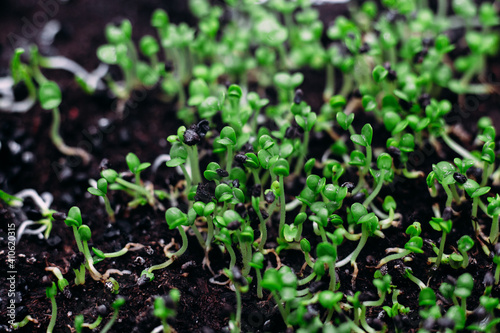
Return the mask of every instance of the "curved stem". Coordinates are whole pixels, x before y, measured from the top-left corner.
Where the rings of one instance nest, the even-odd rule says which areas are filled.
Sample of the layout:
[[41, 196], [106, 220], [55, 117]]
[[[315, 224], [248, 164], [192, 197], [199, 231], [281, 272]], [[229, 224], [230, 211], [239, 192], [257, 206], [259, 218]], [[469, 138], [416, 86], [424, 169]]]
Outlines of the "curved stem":
[[59, 151], [65, 155], [74, 156], [79, 156], [82, 160], [85, 165], [86, 165], [90, 162], [91, 156], [84, 150], [78, 147], [70, 147], [65, 144], [62, 138], [59, 133], [60, 123], [60, 113], [58, 108], [52, 108], [52, 123], [50, 132], [50, 136], [53, 143]]
[[56, 302], [55, 297], [52, 297], [50, 298], [52, 307], [52, 312], [51, 319], [47, 328], [47, 333], [52, 333], [56, 323], [57, 317], [57, 306]]
[[383, 185], [385, 176], [387, 172], [387, 170], [381, 170], [381, 173], [378, 179], [377, 180], [377, 185], [375, 189], [372, 192], [365, 200], [363, 203], [364, 208], [365, 207], [369, 207], [368, 206], [378, 194], [380, 191]]
[[401, 252], [390, 255], [383, 258], [376, 267], [376, 268], [380, 268], [381, 267], [387, 263], [393, 260], [401, 259], [407, 255], [408, 255], [413, 251], [409, 250], [406, 249]]
[[188, 241], [186, 233], [182, 227], [183, 226], [179, 226], [178, 229], [182, 239], [182, 244], [181, 248], [177, 251], [171, 254], [169, 254], [169, 260], [161, 264], [155, 265], [150, 267], [148, 270], [149, 273], [154, 272], [152, 271], [157, 270], [165, 268], [172, 264], [173, 262], [187, 250], [188, 245]]

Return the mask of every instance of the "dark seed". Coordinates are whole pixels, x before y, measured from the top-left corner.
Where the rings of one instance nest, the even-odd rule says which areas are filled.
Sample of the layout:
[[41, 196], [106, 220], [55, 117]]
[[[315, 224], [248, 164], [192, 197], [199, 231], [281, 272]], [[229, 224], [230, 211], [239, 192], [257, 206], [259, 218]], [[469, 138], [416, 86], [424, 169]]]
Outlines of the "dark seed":
[[20, 82], [13, 86], [13, 89], [14, 99], [16, 102], [25, 100], [28, 97], [29, 93], [29, 92], [26, 85], [24, 81], [20, 81]]
[[487, 271], [483, 279], [483, 284], [486, 286], [484, 287], [489, 287], [494, 285], [495, 281], [494, 275], [491, 272]]
[[467, 181], [467, 177], [457, 172], [456, 171], [453, 175], [453, 177], [458, 183], [463, 184]]
[[473, 311], [473, 314], [472, 314], [476, 322], [477, 321], [482, 321], [485, 317], [486, 319], [487, 314], [486, 310], [484, 307], [480, 306]]
[[240, 187], [240, 183], [238, 179], [234, 179], [232, 182], [232, 184], [234, 188], [238, 188]]
[[429, 94], [425, 93], [419, 96], [421, 97], [418, 98], [418, 102], [421, 107], [423, 108], [427, 107], [430, 103], [431, 98]]
[[221, 170], [220, 168], [216, 170], [217, 174], [221, 177], [225, 177], [229, 176], [229, 174], [226, 170], [222, 169]]
[[265, 195], [264, 197], [266, 202], [270, 204], [274, 202], [275, 200], [275, 196], [274, 192], [270, 191], [268, 191]]
[[195, 130], [191, 129], [187, 129], [184, 134], [184, 143], [190, 146], [192, 146], [197, 144], [202, 141], [199, 135]]
[[196, 125], [196, 131], [202, 139], [206, 134], [210, 128], [209, 126], [209, 122], [207, 120], [203, 119]]
[[255, 184], [251, 189], [251, 195], [255, 197], [259, 197], [261, 193], [261, 185], [259, 184]]
[[172, 61], [171, 60], [167, 60], [165, 63], [164, 67], [166, 72], [172, 72], [174, 69], [174, 65]]
[[441, 328], [446, 329], [446, 328], [451, 329], [453, 329], [455, 326], [455, 322], [451, 319], [447, 317], [442, 317], [438, 319], [438, 324]]
[[102, 317], [106, 316], [108, 312], [106, 306], [104, 304], [97, 306], [97, 311], [98, 315], [102, 316]]
[[381, 320], [377, 318], [373, 318], [371, 321], [370, 326], [372, 326], [375, 330], [380, 331], [383, 329], [384, 325], [384, 324]]
[[295, 92], [294, 101], [295, 104], [300, 104], [302, 102], [303, 98], [303, 91], [301, 89], [297, 89]]
[[260, 211], [263, 218], [265, 221], [269, 216], [269, 215], [267, 211], [263, 209], [260, 210]]
[[228, 227], [225, 227], [229, 230], [233, 231], [239, 229], [241, 225], [241, 222], [236, 220], [231, 222], [226, 226]]
[[236, 156], [235, 154], [234, 160], [239, 163], [243, 164], [244, 163], [248, 160], [248, 157], [246, 155], [242, 154], [237, 154]]
[[242, 203], [237, 203], [235, 207], [235, 211], [243, 217], [243, 214], [246, 214], [246, 206]]
[[391, 69], [389, 69], [388, 72], [387, 78], [391, 81], [395, 81], [397, 78], [397, 72], [395, 70]]
[[84, 253], [78, 252], [71, 256], [70, 260], [71, 268], [74, 269], [79, 269], [80, 267], [83, 263], [85, 258], [83, 254]]
[[443, 212], [442, 219], [445, 221], [451, 220], [452, 218], [452, 208], [450, 207], [446, 207]]
[[324, 289], [326, 285], [324, 282], [320, 281], [312, 282], [309, 288], [309, 291], [313, 294], [321, 290], [325, 290]]
[[365, 41], [361, 46], [359, 50], [360, 55], [361, 54], [366, 53], [370, 51], [370, 47]]

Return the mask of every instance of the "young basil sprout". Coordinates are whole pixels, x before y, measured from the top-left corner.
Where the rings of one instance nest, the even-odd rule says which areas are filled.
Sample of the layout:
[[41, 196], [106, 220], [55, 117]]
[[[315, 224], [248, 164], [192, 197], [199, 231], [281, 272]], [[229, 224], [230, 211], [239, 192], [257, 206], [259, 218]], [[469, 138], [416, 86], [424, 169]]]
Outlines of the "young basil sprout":
[[167, 321], [172, 318], [174, 318], [177, 314], [176, 306], [179, 301], [180, 297], [180, 292], [176, 289], [171, 289], [168, 296], [162, 297], [160, 296], [155, 298], [154, 304], [154, 308], [153, 312], [154, 316], [160, 319], [162, 324], [163, 329], [163, 333], [170, 333], [171, 329]]
[[471, 296], [473, 288], [474, 288], [474, 280], [471, 274], [467, 273], [465, 273], [458, 277], [456, 284], [453, 294], [461, 299], [461, 307], [464, 312], [466, 311], [466, 299]]
[[221, 145], [224, 146], [227, 152], [226, 159], [226, 170], [229, 174], [232, 168], [233, 154], [233, 148], [237, 145], [237, 140], [235, 131], [231, 126], [227, 126], [222, 129], [220, 134], [220, 138], [216, 139], [216, 142]]
[[46, 288], [46, 295], [50, 300], [51, 301], [52, 309], [51, 319], [47, 328], [47, 333], [52, 333], [54, 329], [56, 323], [57, 317], [57, 304], [55, 298], [57, 294], [57, 289], [56, 284], [52, 281], [52, 285]]
[[106, 314], [107, 310], [105, 305], [101, 305], [97, 307], [98, 318], [92, 323], [85, 323], [84, 320], [84, 316], [81, 314], [75, 316], [75, 322], [74, 326], [77, 333], [82, 333], [83, 327], [84, 327], [88, 328], [92, 330], [98, 327], [101, 323], [103, 319], [103, 318]]
[[103, 328], [100, 333], [107, 333], [111, 328], [114, 324], [118, 317], [120, 308], [124, 306], [126, 302], [125, 298], [118, 296], [114, 302], [112, 303], [112, 307], [114, 311], [113, 315], [109, 322]]
[[53, 143], [60, 152], [66, 155], [77, 156], [81, 158], [84, 164], [89, 164], [91, 157], [88, 152], [78, 147], [70, 147], [65, 144], [59, 132], [60, 128], [60, 116], [59, 105], [61, 104], [62, 98], [61, 92], [59, 87], [56, 82], [46, 80], [40, 84], [38, 92], [38, 98], [39, 98], [41, 107], [45, 110], [52, 110], [52, 123], [50, 132], [50, 136]]
[[404, 277], [415, 283], [421, 290], [426, 289], [427, 287], [420, 279], [413, 275], [413, 272], [411, 268], [409, 267], [405, 267], [404, 272]]
[[141, 285], [153, 280], [155, 275], [152, 272], [155, 270], [163, 269], [169, 266], [179, 257], [187, 250], [188, 244], [188, 240], [186, 232], [182, 226], [190, 226], [194, 220], [190, 221], [187, 214], [183, 213], [180, 209], [175, 207], [172, 207], [167, 210], [165, 214], [165, 218], [170, 230], [177, 228], [181, 237], [182, 241], [182, 245], [180, 249], [173, 253], [167, 252], [165, 250], [165, 255], [167, 256], [168, 260], [161, 264], [154, 265], [142, 271], [141, 276], [138, 281], [138, 284]]
[[[450, 162], [442, 161], [436, 164], [433, 164], [433, 171], [429, 175], [427, 179], [428, 185], [433, 183], [434, 178], [441, 184], [447, 195], [446, 207], [451, 207], [452, 202], [454, 199], [458, 205], [460, 202], [460, 198], [458, 195], [455, 185], [456, 181], [454, 177], [456, 170], [454, 166]], [[428, 186], [431, 187], [432, 185]]]
[[373, 213], [368, 213], [367, 209], [363, 205], [359, 203], [354, 203], [351, 207], [349, 216], [350, 215], [353, 220], [353, 223], [357, 224], [361, 224], [362, 231], [362, 235], [359, 241], [357, 246], [353, 252], [340, 261], [336, 263], [335, 267], [341, 267], [350, 262], [352, 267], [354, 265], [354, 270], [353, 275], [353, 282], [356, 278], [358, 270], [356, 260], [358, 256], [364, 247], [367, 241], [369, 236], [373, 235], [375, 231], [379, 230], [379, 221], [377, 216]]
[[33, 322], [34, 324], [38, 324], [38, 320], [37, 320], [33, 318], [29, 315], [26, 315], [21, 321], [12, 323], [11, 325], [14, 330], [16, 330], [25, 326], [30, 322]]
[[493, 257], [493, 261], [495, 264], [496, 265], [494, 277], [495, 279], [495, 283], [496, 285], [499, 284], [500, 280], [500, 243], [496, 243], [494, 247]]
[[500, 208], [500, 195], [496, 193], [496, 196], [487, 198], [489, 203], [487, 207], [487, 213], [492, 216], [492, 224], [490, 229], [489, 240], [491, 244], [497, 244], [499, 237], [499, 230]]
[[283, 239], [284, 235], [283, 235], [286, 217], [286, 205], [285, 198], [284, 181], [284, 177], [289, 176], [289, 166], [288, 162], [284, 159], [280, 157], [273, 165], [272, 170], [275, 175], [278, 176], [279, 185], [280, 209], [279, 238]]
[[[434, 266], [434, 270], [438, 268], [441, 262], [443, 256], [446, 239], [447, 235], [451, 232], [452, 226], [452, 221], [450, 217], [446, 221], [444, 218], [438, 217], [432, 217], [429, 223], [434, 230], [438, 231], [442, 231], [442, 236], [440, 241], [439, 252], [438, 251], [436, 262]], [[442, 215], [445, 216], [445, 214]]]
[[103, 199], [105, 206], [106, 211], [109, 217], [111, 222], [115, 223], [115, 215], [113, 210], [111, 207], [109, 199], [107, 196], [108, 187], [108, 183], [105, 178], [100, 178], [97, 182], [97, 187], [90, 187], [86, 190], [90, 193], [95, 196], [101, 197]]
[[233, 267], [231, 270], [227, 269], [224, 270], [225, 274], [229, 277], [235, 288], [234, 289], [235, 291], [237, 304], [236, 305], [236, 314], [234, 319], [230, 320], [229, 324], [231, 332], [240, 332], [241, 330], [242, 303], [241, 297], [241, 293], [246, 293], [249, 289], [249, 285], [248, 281], [241, 272], [238, 267]]
[[286, 325], [289, 327], [291, 326], [288, 322], [288, 317], [290, 313], [290, 307], [288, 306], [288, 302], [293, 302], [297, 296], [297, 289], [298, 283], [296, 275], [291, 270], [289, 266], [283, 266], [278, 270], [271, 268], [266, 270], [262, 282], [262, 287], [266, 289], [270, 290], [278, 306], [278, 308]]
[[421, 237], [419, 237], [421, 231], [421, 227], [420, 223], [416, 221], [406, 229], [406, 233], [411, 236], [411, 237], [405, 245], [405, 249], [397, 248], [386, 249], [386, 252], [395, 252], [397, 253], [387, 256], [380, 261], [376, 268], [379, 268], [386, 264], [390, 261], [402, 258], [412, 253], [423, 253], [425, 252], [421, 249], [423, 245], [423, 241]]
[[264, 267], [264, 255], [260, 252], [255, 252], [249, 265], [255, 269], [257, 280], [257, 295], [260, 299], [261, 298], [263, 297], [262, 288], [262, 275], [261, 271]]
[[367, 207], [379, 193], [385, 181], [391, 181], [393, 177], [392, 164], [392, 159], [388, 153], [383, 153], [378, 156], [377, 161], [377, 167], [380, 169], [377, 171], [370, 169], [371, 174], [376, 178], [377, 185], [370, 195], [367, 197], [363, 203], [363, 206]]
[[71, 293], [69, 289], [69, 282], [63, 276], [59, 268], [50, 266], [45, 268], [46, 271], [50, 271], [55, 275], [58, 280], [57, 285], [59, 289], [67, 298], [71, 298]]
[[469, 262], [469, 257], [467, 252], [472, 249], [473, 245], [474, 247], [474, 242], [470, 236], [466, 235], [464, 235], [457, 241], [458, 247], [459, 252], [460, 252], [462, 257], [461, 266], [462, 268], [466, 268], [468, 266]]
[[477, 213], [478, 207], [480, 200], [480, 196], [481, 196], [489, 192], [491, 188], [489, 187], [482, 187], [475, 181], [471, 179], [467, 179], [463, 186], [466, 192], [473, 200], [471, 216], [471, 220], [474, 230], [478, 233], [478, 228], [476, 220], [477, 218]]
[[140, 205], [150, 204], [152, 206], [156, 205], [156, 201], [154, 195], [154, 191], [145, 187], [144, 185], [130, 182], [122, 178], [115, 170], [111, 169], [106, 169], [101, 172], [102, 179], [103, 177], [109, 185], [109, 189], [116, 190], [122, 190], [126, 192], [130, 195], [136, 199], [129, 202], [127, 206], [134, 208]]

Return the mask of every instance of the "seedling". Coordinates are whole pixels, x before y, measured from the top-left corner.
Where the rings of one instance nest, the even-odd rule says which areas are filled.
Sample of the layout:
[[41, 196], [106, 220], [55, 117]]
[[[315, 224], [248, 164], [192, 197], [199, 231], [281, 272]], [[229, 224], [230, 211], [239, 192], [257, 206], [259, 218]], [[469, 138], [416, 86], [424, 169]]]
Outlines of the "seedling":
[[114, 302], [112, 303], [112, 307], [114, 310], [113, 316], [110, 320], [104, 327], [101, 331], [101, 333], [106, 333], [111, 329], [118, 317], [120, 308], [124, 306], [126, 302], [125, 298], [118, 296]]
[[500, 208], [500, 195], [496, 193], [496, 196], [487, 198], [487, 199], [489, 203], [487, 207], [487, 210], [488, 214], [492, 216], [492, 224], [490, 230], [489, 239], [491, 244], [495, 244], [498, 242], [499, 234], [499, 230]]
[[71, 293], [68, 286], [69, 286], [69, 282], [64, 278], [59, 268], [57, 267], [50, 267], [50, 266], [45, 268], [46, 271], [51, 271], [56, 277], [58, 279], [57, 284], [58, 288], [67, 298], [71, 298]]
[[109, 217], [111, 222], [115, 223], [115, 215], [113, 210], [111, 207], [109, 199], [107, 196], [108, 186], [108, 184], [105, 178], [100, 178], [97, 182], [96, 187], [90, 187], [86, 190], [90, 193], [95, 196], [101, 197], [103, 199], [105, 206], [106, 211]]
[[395, 254], [387, 256], [380, 261], [376, 268], [379, 268], [386, 264], [390, 261], [402, 258], [412, 253], [421, 253], [425, 252], [421, 249], [423, 245], [423, 240], [419, 236], [421, 232], [421, 227], [419, 222], [415, 222], [406, 229], [406, 233], [412, 237], [409, 240], [405, 245], [405, 249], [398, 248], [394, 248], [386, 249], [386, 253], [392, 252], [396, 252]]
[[[444, 248], [446, 240], [447, 235], [451, 232], [452, 224], [451, 218], [446, 220], [440, 217], [432, 217], [430, 222], [429, 220], [429, 222], [432, 228], [437, 231], [442, 231], [442, 236], [440, 242], [439, 250], [434, 268], [437, 269], [439, 266], [441, 262], [444, 251]], [[445, 215], [444, 213], [443, 216]]]
[[51, 319], [47, 328], [47, 333], [52, 333], [54, 329], [56, 323], [57, 317], [57, 304], [55, 298], [57, 294], [57, 289], [56, 285], [53, 281], [51, 286], [46, 288], [46, 297], [50, 299], [52, 306], [52, 310]]
[[249, 289], [249, 285], [248, 281], [242, 274], [238, 267], [233, 267], [232, 270], [225, 269], [225, 273], [229, 278], [233, 284], [236, 295], [236, 314], [234, 318], [229, 322], [229, 328], [231, 333], [236, 333], [241, 331], [242, 302], [241, 297], [241, 293], [246, 293]]
[[167, 321], [173, 318], [177, 315], [177, 311], [176, 306], [179, 301], [180, 297], [180, 292], [176, 289], [171, 289], [168, 296], [162, 297], [156, 297], [154, 303], [154, 309], [153, 313], [156, 317], [160, 319], [162, 324], [163, 329], [163, 333], [171, 333], [171, 328]]
[[179, 209], [175, 207], [171, 207], [166, 211], [165, 216], [168, 225], [170, 230], [177, 228], [181, 237], [182, 241], [182, 245], [180, 249], [173, 253], [168, 252], [168, 247], [165, 247], [165, 255], [167, 256], [168, 260], [161, 264], [155, 265], [147, 269], [142, 271], [141, 276], [138, 281], [138, 284], [141, 285], [145, 283], [154, 279], [153, 271], [166, 268], [170, 265], [187, 250], [188, 245], [188, 241], [186, 232], [182, 226], [190, 226], [194, 220], [192, 221], [189, 220], [187, 215]]

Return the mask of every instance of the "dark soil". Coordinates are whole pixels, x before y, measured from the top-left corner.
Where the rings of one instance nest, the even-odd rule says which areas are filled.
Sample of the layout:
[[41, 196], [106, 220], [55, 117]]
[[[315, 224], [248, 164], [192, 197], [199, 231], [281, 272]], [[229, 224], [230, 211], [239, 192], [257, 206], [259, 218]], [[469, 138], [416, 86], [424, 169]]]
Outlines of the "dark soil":
[[[172, 287], [181, 290], [181, 299], [173, 326], [179, 332], [209, 332], [208, 327], [219, 333], [226, 325], [236, 303], [234, 294], [229, 288], [208, 282], [212, 275], [210, 271], [202, 268], [203, 251], [192, 236], [188, 252], [169, 268], [157, 272], [154, 281], [140, 288], [136, 280], [144, 268], [165, 261], [161, 244], [180, 239], [178, 232], [169, 230], [164, 219], [164, 212], [147, 207], [130, 211], [126, 209], [126, 198], [116, 194], [112, 197], [112, 206], [121, 205], [116, 225], [109, 227], [104, 207], [86, 191], [89, 178], [98, 179], [101, 160], [108, 159], [111, 167], [119, 171], [126, 170], [125, 155], [132, 151], [143, 161], [153, 162], [156, 157], [170, 150], [165, 137], [174, 133], [181, 124], [176, 118], [174, 105], [158, 101], [156, 90], [136, 92], [122, 120], [113, 111], [113, 100], [103, 93], [96, 96], [85, 96], [70, 76], [58, 71], [45, 71], [46, 76], [57, 81], [62, 88], [63, 94], [61, 133], [68, 145], [86, 147], [94, 156], [89, 166], [83, 166], [80, 161], [63, 157], [51, 143], [48, 134], [52, 116], [37, 106], [25, 114], [0, 114], [0, 188], [10, 194], [31, 187], [40, 193], [49, 192], [54, 196], [53, 209], [64, 213], [75, 204], [81, 208], [84, 222], [93, 229], [92, 245], [106, 252], [117, 251], [130, 242], [145, 244], [147, 248], [97, 265], [100, 271], [110, 268], [129, 270], [132, 274], [119, 277], [120, 294], [128, 299], [112, 332], [149, 332], [161, 323], [151, 313], [154, 296], [167, 294]], [[145, 34], [154, 34], [149, 25], [150, 15], [155, 8], [165, 8], [173, 22], [196, 22], [188, 13], [187, 1], [133, 0], [120, 1], [72, 0], [63, 2], [54, 1], [57, 5], [53, 18], [60, 21], [63, 28], [52, 45], [40, 48], [43, 54], [62, 54], [91, 71], [99, 64], [94, 50], [104, 42], [104, 26], [113, 19], [126, 17], [132, 21], [135, 41]], [[71, 229], [61, 222], [55, 222], [49, 241], [32, 236], [23, 237], [16, 249], [16, 297], [19, 320], [28, 314], [39, 321], [38, 325], [31, 323], [18, 332], [44, 332], [50, 319], [50, 303], [45, 294], [46, 281], [53, 281], [55, 277], [44, 270], [48, 266], [58, 265], [70, 282], [74, 280], [69, 260], [76, 250]], [[393, 194], [402, 218], [400, 227], [384, 230], [385, 240], [371, 238], [358, 259], [359, 273], [355, 285], [351, 284], [352, 267], [345, 266], [338, 270], [342, 293], [347, 294], [359, 291], [376, 294], [372, 282], [376, 264], [385, 254], [386, 247], [403, 247], [408, 238], [403, 232], [414, 220], [422, 223], [424, 239], [438, 240], [441, 235], [432, 229], [427, 223], [433, 215], [431, 207], [434, 202], [445, 203], [444, 192], [436, 199], [430, 197], [424, 177], [414, 180], [398, 178], [391, 186], [384, 187], [381, 197]], [[72, 297], [68, 299], [60, 293], [56, 297], [58, 308], [56, 332], [70, 332], [75, 314], [84, 313], [86, 322], [92, 322], [97, 316], [97, 306], [105, 304], [109, 311], [104, 323], [111, 317], [111, 304], [116, 297], [88, 276], [84, 287], [71, 285]], [[494, 269], [492, 262], [477, 246], [471, 251], [473, 259], [466, 270], [454, 270], [444, 265], [435, 273], [425, 259], [433, 254], [430, 244], [424, 244], [425, 254], [415, 256], [413, 261], [405, 264], [413, 269], [414, 274], [436, 290], [448, 274], [456, 277], [466, 271], [472, 274], [477, 284], [468, 306], [469, 310], [476, 307], [484, 289], [481, 283], [485, 273]], [[0, 68], [5, 74], [12, 51], [12, 32], [21, 37], [29, 28], [26, 22], [33, 22], [42, 10], [37, 1], [0, 1]], [[267, 294], [259, 301], [253, 285], [249, 293], [243, 295], [243, 331], [284, 331], [285, 327], [272, 299]], [[476, 123], [481, 116], [489, 115], [500, 129], [499, 96], [467, 96], [467, 102], [478, 102], [476, 109], [456, 107], [449, 123], [458, 123], [473, 138], [477, 130]], [[415, 331], [419, 324], [418, 307], [418, 287], [402, 275], [403, 262], [395, 261], [387, 266], [395, 284], [402, 292], [398, 301], [411, 309], [404, 331]], [[432, 164], [444, 159], [451, 160], [456, 155], [449, 150], [422, 149], [414, 152], [413, 167], [426, 173], [432, 170]], [[316, 111], [321, 105], [323, 73], [311, 70], [305, 72], [305, 97]], [[163, 165], [155, 172], [149, 170], [143, 173], [143, 179], [153, 182], [158, 189], [176, 186], [181, 177]], [[22, 212], [0, 203], [0, 250], [7, 249], [7, 225], [14, 222], [18, 228]], [[460, 233], [451, 233], [447, 241], [447, 254], [462, 234], [474, 235], [469, 219], [470, 206], [456, 207], [462, 214], [454, 219], [454, 226]], [[0, 331], [7, 331], [6, 303], [8, 290], [6, 266], [2, 255]], [[319, 158], [332, 142], [328, 136], [319, 134], [311, 142], [311, 157]], [[283, 251], [281, 261], [299, 272], [302, 262], [294, 251]], [[216, 271], [226, 267], [229, 259], [215, 248], [211, 253], [212, 268]], [[376, 146], [383, 147], [389, 134], [382, 126], [374, 127]], [[391, 319], [380, 315], [381, 308], [367, 313], [370, 318], [381, 317], [392, 332], [394, 326]], [[347, 241], [339, 249], [339, 258], [344, 258], [356, 245]], [[358, 113], [354, 125], [358, 130], [372, 116]], [[500, 67], [491, 62], [492, 79], [500, 77]], [[32, 36], [26, 36], [29, 42], [36, 42], [41, 29], [36, 26]], [[332, 11], [324, 10], [321, 15], [325, 22], [333, 20]], [[304, 234], [313, 244], [317, 241], [311, 230], [306, 228]], [[348, 172], [340, 182], [354, 180], [353, 172]], [[290, 193], [297, 192], [297, 183], [288, 184]], [[276, 238], [275, 228], [270, 231], [269, 244]], [[345, 13], [346, 7], [335, 7], [335, 14]], [[500, 297], [499, 286], [493, 289], [492, 297]], [[463, 143], [465, 147], [472, 148], [472, 139]], [[495, 186], [490, 193], [498, 193], [500, 189]], [[268, 260], [275, 264], [275, 259], [269, 255]]]

